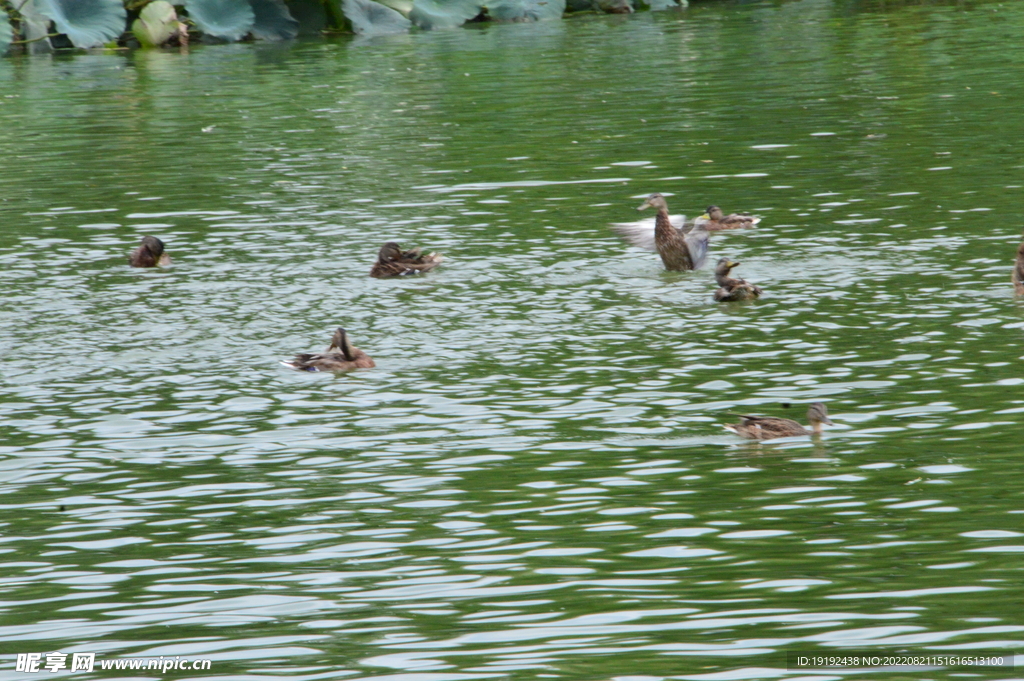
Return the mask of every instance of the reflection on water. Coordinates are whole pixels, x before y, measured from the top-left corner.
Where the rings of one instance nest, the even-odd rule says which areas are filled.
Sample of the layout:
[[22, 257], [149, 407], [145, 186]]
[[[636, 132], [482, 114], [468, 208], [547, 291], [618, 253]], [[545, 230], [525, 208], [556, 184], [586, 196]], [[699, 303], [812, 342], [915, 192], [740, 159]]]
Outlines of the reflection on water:
[[[0, 100], [3, 158], [0, 243], [0, 479], [4, 678], [13, 677], [13, 654], [50, 651], [212, 658], [214, 675], [450, 681], [480, 678], [752, 679], [787, 677], [785, 651], [855, 649], [932, 651], [1013, 650], [1020, 642], [1018, 449], [1023, 315], [1008, 280], [1020, 229], [1013, 221], [1023, 180], [1009, 140], [1020, 93], [1003, 78], [1006, 50], [984, 37], [997, 30], [1012, 43], [1024, 17], [1017, 6], [985, 2], [859, 13], [810, 2], [695, 5], [692, 10], [287, 46], [226, 45], [179, 53], [93, 54], [0, 61], [0, 77], [14, 84]], [[637, 198], [662, 190], [675, 210], [692, 214], [711, 203], [764, 216], [756, 231], [714, 234], [710, 254], [743, 260], [743, 276], [766, 290], [756, 303], [714, 305], [711, 272], [664, 273], [656, 255], [625, 247], [606, 225], [635, 218]], [[735, 411], [802, 418], [805, 403], [822, 400], [836, 423], [820, 440], [745, 443], [720, 427]], [[339, 376], [290, 372], [277, 361], [319, 346], [342, 323], [378, 368]], [[446, 253], [445, 265], [424, 277], [379, 281], [366, 276], [381, 243], [392, 239]], [[130, 270], [124, 254], [146, 233], [161, 235], [176, 263], [166, 270]]]

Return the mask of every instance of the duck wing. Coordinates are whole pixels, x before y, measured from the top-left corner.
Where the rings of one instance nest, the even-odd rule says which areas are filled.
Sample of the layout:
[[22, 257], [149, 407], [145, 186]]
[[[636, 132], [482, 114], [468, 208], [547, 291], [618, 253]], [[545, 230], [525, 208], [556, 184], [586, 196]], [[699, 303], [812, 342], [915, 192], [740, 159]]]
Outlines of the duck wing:
[[[628, 223], [611, 223], [610, 228], [631, 245], [653, 252], [657, 252], [655, 241], [655, 217]], [[687, 223], [684, 215], [671, 215], [670, 220], [671, 225], [684, 233], [692, 229], [693, 223]]]
[[360, 362], [360, 356], [353, 360], [348, 360], [343, 353], [337, 352], [313, 353], [304, 353], [296, 355], [292, 361], [281, 361], [284, 365], [297, 370], [313, 372], [333, 372], [349, 370], [355, 368], [375, 366], [372, 360], [359, 350], [359, 355], [366, 358], [367, 362]]
[[721, 230], [738, 229], [743, 228], [754, 227], [761, 221], [761, 217], [757, 217], [747, 214], [740, 214], [734, 213], [724, 217], [718, 221], [716, 229]]
[[692, 229], [684, 235], [684, 240], [689, 251], [692, 269], [698, 269], [703, 265], [707, 255], [710, 236], [709, 232], [700, 225], [697, 229]]
[[316, 364], [324, 355], [320, 353], [302, 353], [296, 355], [293, 360], [280, 362], [284, 365], [296, 370], [305, 371], [319, 371]]
[[393, 260], [385, 262], [377, 261], [371, 269], [370, 276], [376, 278], [387, 278], [403, 276], [428, 271], [438, 266], [444, 259], [442, 255], [434, 253], [427, 255], [420, 255], [416, 258]]
[[736, 302], [756, 299], [761, 293], [761, 288], [744, 283], [730, 288], [722, 287], [715, 291], [713, 298], [716, 302]]
[[761, 440], [808, 435], [809, 433], [803, 426], [794, 420], [775, 417], [762, 417], [750, 416], [735, 414], [744, 420], [739, 424], [724, 426], [744, 437]]

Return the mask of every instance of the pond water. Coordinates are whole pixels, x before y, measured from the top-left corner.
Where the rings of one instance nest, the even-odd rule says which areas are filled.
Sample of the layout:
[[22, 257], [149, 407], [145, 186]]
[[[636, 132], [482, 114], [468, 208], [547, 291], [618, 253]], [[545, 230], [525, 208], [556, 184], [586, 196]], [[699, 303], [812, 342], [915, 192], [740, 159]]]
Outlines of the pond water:
[[[355, 39], [0, 60], [0, 610], [1, 679], [13, 678], [17, 652], [96, 652], [99, 659], [175, 656], [213, 660], [197, 678], [385, 679], [389, 681], [834, 678], [857, 674], [787, 669], [787, 652], [1007, 653], [1024, 648], [1022, 445], [1024, 310], [1010, 283], [1024, 182], [1019, 149], [1024, 5], [999, 2], [899, 3], [805, 2], [696, 3], [689, 10]], [[758, 229], [713, 235], [709, 262], [726, 255], [766, 293], [752, 304], [715, 305], [711, 272], [665, 273], [656, 254], [629, 248], [611, 232], [652, 190], [666, 193], [672, 211], [695, 215], [710, 203], [763, 216]], [[835, 424], [818, 440], [748, 443], [722, 429], [736, 411], [800, 418], [811, 401], [826, 401]], [[336, 376], [289, 371], [278, 361], [324, 347], [341, 324], [378, 368]], [[424, 277], [374, 281], [365, 275], [385, 240], [444, 252], [446, 264]], [[175, 262], [169, 269], [130, 270], [124, 256], [144, 233], [163, 237]], [[885, 678], [936, 678], [951, 672], [902, 670]], [[982, 668], [969, 678], [1009, 678], [1007, 669]]]

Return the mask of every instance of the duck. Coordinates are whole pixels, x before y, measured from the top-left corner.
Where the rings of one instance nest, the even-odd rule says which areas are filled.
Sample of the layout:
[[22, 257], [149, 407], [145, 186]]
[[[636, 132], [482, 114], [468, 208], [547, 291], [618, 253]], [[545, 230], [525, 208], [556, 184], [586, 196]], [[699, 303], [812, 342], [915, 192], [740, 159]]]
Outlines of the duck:
[[165, 251], [165, 245], [159, 238], [152, 236], [145, 236], [141, 241], [140, 245], [129, 254], [129, 262], [131, 267], [146, 268], [159, 266], [164, 267], [170, 265], [171, 261], [170, 257]]
[[808, 421], [811, 425], [811, 430], [807, 430], [799, 422], [789, 419], [774, 417], [760, 417], [735, 414], [743, 419], [741, 423], [735, 424], [723, 424], [724, 427], [747, 439], [764, 440], [786, 437], [805, 436], [810, 435], [819, 436], [822, 432], [822, 424], [834, 425], [827, 415], [827, 409], [824, 403], [817, 402], [810, 405], [807, 414]]
[[709, 231], [718, 231], [753, 227], [761, 221], [761, 218], [745, 214], [737, 214], [723, 215], [722, 209], [716, 205], [707, 206], [706, 212], [697, 219], [698, 222], [703, 222], [705, 228]]
[[664, 196], [659, 193], [651, 193], [637, 210], [644, 210], [650, 207], [657, 208], [653, 233], [646, 227], [641, 227], [644, 223], [633, 223], [628, 229], [625, 222], [611, 226], [617, 233], [630, 243], [641, 248], [658, 252], [666, 269], [673, 271], [681, 271], [698, 269], [703, 265], [708, 251], [709, 234], [700, 222], [688, 226], [681, 215], [677, 221], [678, 227], [673, 224]]
[[322, 353], [304, 353], [296, 355], [292, 361], [281, 361], [284, 365], [297, 370], [315, 372], [337, 372], [363, 368], [375, 368], [375, 362], [363, 351], [351, 345], [346, 330], [340, 327], [334, 332], [330, 345], [327, 350]]
[[724, 257], [717, 262], [715, 270], [715, 278], [720, 287], [713, 295], [715, 302], [732, 302], [756, 299], [762, 292], [761, 288], [742, 279], [737, 279], [729, 277], [730, 270], [741, 264], [728, 258]]
[[1020, 296], [1024, 295], [1024, 242], [1018, 247], [1014, 270], [1012, 276], [1012, 281], [1014, 285], [1016, 295]]
[[387, 278], [430, 271], [442, 262], [443, 258], [440, 254], [434, 253], [423, 255], [421, 248], [415, 248], [404, 252], [397, 242], [387, 242], [380, 249], [377, 261], [370, 270], [370, 276], [376, 278]]

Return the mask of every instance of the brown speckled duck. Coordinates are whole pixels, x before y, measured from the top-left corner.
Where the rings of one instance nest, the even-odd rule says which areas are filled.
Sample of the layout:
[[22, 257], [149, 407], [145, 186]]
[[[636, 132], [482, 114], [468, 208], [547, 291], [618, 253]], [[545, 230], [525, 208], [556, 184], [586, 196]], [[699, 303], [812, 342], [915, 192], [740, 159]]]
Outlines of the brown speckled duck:
[[151, 236], [145, 236], [138, 247], [129, 253], [129, 262], [131, 267], [135, 267], [144, 268], [170, 265], [171, 261], [170, 256], [164, 251], [165, 245], [159, 238]]
[[760, 440], [765, 440], [786, 437], [813, 435], [820, 435], [822, 431], [822, 424], [834, 425], [828, 416], [825, 404], [819, 402], [811, 404], [806, 414], [813, 430], [808, 430], [794, 420], [774, 417], [760, 417], [735, 414], [743, 419], [740, 424], [723, 424], [725, 428], [734, 432], [744, 438]]
[[1016, 295], [1020, 296], [1024, 296], [1024, 242], [1018, 248], [1012, 279], [1015, 289]]
[[718, 261], [715, 270], [715, 278], [720, 287], [713, 295], [715, 302], [732, 302], [756, 299], [762, 292], [761, 288], [742, 279], [730, 278], [729, 273], [732, 268], [741, 264], [724, 257]]
[[760, 222], [761, 218], [745, 214], [737, 214], [723, 215], [721, 208], [715, 205], [710, 205], [705, 212], [697, 221], [703, 221], [704, 227], [709, 231], [717, 231], [746, 228], [754, 226]]
[[376, 278], [384, 278], [400, 276], [422, 272], [426, 272], [434, 268], [442, 262], [443, 258], [440, 254], [434, 253], [423, 255], [421, 248], [416, 248], [403, 252], [397, 242], [387, 242], [380, 249], [377, 261], [371, 269], [370, 276]]
[[626, 225], [614, 225], [613, 229], [633, 245], [658, 252], [667, 270], [691, 270], [700, 268], [705, 260], [708, 248], [709, 234], [700, 223], [689, 229], [683, 219], [677, 219], [683, 225], [678, 228], [672, 224], [665, 198], [659, 193], [652, 193], [637, 210], [653, 207], [657, 209], [652, 240], [649, 228], [643, 228], [636, 222], [632, 228]]
[[363, 351], [351, 345], [344, 328], [339, 327], [335, 332], [332, 338], [331, 344], [325, 352], [311, 354], [305, 353], [296, 355], [293, 360], [281, 364], [297, 370], [315, 372], [338, 372], [361, 368], [371, 368], [375, 366], [374, 361]]

